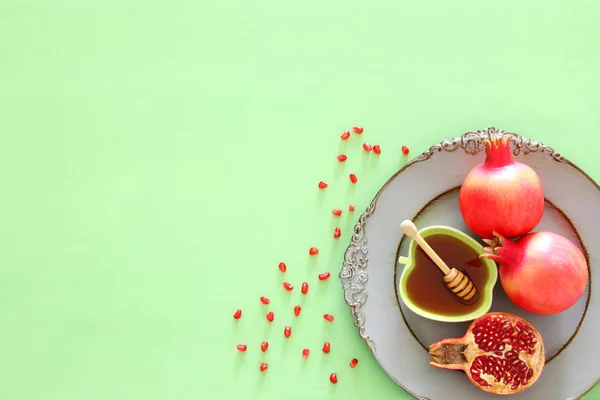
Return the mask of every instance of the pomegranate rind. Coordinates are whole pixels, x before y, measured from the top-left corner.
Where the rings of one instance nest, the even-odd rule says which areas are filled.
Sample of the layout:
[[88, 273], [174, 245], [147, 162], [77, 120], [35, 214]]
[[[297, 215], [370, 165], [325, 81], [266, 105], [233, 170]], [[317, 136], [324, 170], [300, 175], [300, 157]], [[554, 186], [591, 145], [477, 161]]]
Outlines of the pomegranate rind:
[[[431, 345], [429, 352], [433, 360], [430, 365], [437, 368], [463, 371], [474, 386], [486, 392], [501, 395], [515, 394], [527, 389], [536, 383], [540, 376], [545, 365], [545, 348], [541, 335], [534, 325], [525, 319], [510, 313], [498, 312], [490, 312], [473, 321], [463, 337], [443, 339]], [[500, 326], [504, 331], [505, 337], [500, 341], [494, 342], [498, 337], [497, 332], [492, 335], [491, 330]], [[511, 371], [499, 378], [485, 371], [491, 371], [500, 374], [500, 368]], [[523, 377], [519, 380], [513, 379], [518, 375]], [[488, 347], [487, 351], [480, 346]], [[483, 365], [484, 361], [489, 364]]]

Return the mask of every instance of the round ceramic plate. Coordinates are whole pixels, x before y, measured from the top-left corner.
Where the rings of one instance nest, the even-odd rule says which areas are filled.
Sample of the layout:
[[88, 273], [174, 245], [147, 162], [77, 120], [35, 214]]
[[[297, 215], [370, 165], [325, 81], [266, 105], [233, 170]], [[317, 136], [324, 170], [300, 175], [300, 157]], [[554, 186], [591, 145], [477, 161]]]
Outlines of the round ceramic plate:
[[592, 281], [599, 276], [600, 244], [600, 187], [581, 170], [550, 147], [515, 134], [489, 128], [482, 131], [470, 132], [433, 146], [426, 152], [413, 159], [386, 183], [357, 222], [340, 274], [347, 303], [350, 307], [359, 333], [389, 376], [415, 398], [434, 400], [497, 399], [496, 395], [486, 393], [472, 385], [462, 371], [443, 370], [430, 366], [429, 345], [443, 338], [462, 336], [470, 323], [446, 323], [427, 320], [411, 312], [399, 299], [397, 288], [403, 266], [397, 262], [399, 256], [407, 254], [409, 239], [402, 234], [399, 224], [406, 219], [412, 219], [419, 229], [432, 225], [446, 225], [459, 229], [477, 239], [464, 224], [458, 206], [458, 194], [462, 181], [471, 168], [485, 160], [484, 139], [510, 134], [515, 159], [534, 168], [542, 180], [546, 201], [544, 217], [535, 230], [548, 230], [564, 235], [580, 247], [586, 256], [590, 270], [590, 280], [585, 293], [573, 307], [561, 313], [550, 316], [534, 315], [518, 308], [505, 296], [500, 283], [496, 284], [491, 310], [512, 312], [531, 321], [541, 332], [546, 348], [547, 363], [539, 380], [529, 389], [509, 397], [513, 399], [557, 400], [578, 399], [600, 381], [600, 347], [597, 340], [600, 329], [600, 296], [591, 296]]

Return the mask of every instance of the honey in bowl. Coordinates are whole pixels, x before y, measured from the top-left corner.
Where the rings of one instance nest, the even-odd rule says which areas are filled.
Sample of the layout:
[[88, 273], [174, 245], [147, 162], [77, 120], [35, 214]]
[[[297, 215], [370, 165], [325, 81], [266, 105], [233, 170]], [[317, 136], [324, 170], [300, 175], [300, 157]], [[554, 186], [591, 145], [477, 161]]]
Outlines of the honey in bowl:
[[[464, 315], [475, 311], [481, 308], [484, 298], [480, 293], [473, 301], [466, 303], [459, 300], [444, 283], [444, 275], [432, 260], [421, 247], [417, 246], [414, 256], [414, 266], [407, 278], [406, 285], [406, 295], [412, 302], [416, 306], [427, 312], [439, 315], [452, 316]], [[450, 268], [454, 267], [466, 274], [472, 281], [478, 291], [482, 290], [490, 278], [489, 268], [485, 268], [484, 261], [479, 258], [479, 254], [471, 246], [452, 236], [444, 234], [433, 234], [424, 238], [429, 245]]]

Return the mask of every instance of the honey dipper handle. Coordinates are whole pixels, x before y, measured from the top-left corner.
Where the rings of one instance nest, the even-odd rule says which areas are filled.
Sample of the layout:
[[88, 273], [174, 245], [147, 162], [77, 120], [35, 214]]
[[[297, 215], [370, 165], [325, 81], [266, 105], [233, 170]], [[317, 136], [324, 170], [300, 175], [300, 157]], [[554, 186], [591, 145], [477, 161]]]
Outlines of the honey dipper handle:
[[406, 220], [401, 223], [401, 228], [404, 234], [411, 238], [415, 240], [440, 269], [444, 274], [444, 275], [448, 275], [451, 271], [444, 261], [440, 258], [418, 232], [416, 227], [414, 223], [410, 220]]

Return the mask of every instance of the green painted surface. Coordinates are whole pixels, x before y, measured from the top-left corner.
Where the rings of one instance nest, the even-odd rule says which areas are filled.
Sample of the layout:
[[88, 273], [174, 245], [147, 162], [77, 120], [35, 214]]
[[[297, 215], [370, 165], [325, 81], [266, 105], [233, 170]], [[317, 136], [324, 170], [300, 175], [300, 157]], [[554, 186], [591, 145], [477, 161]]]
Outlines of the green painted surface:
[[[406, 143], [416, 155], [442, 139], [491, 125], [549, 143], [599, 181], [600, 166], [592, 149], [600, 121], [599, 3], [592, 1], [420, 1], [229, 1], [5, 0], [0, 3], [0, 279], [0, 397], [4, 400], [312, 399], [409, 398], [387, 377], [356, 334], [337, 279], [318, 283], [316, 273], [329, 270], [336, 275], [356, 217], [388, 177], [407, 161], [398, 150]], [[358, 137], [340, 145], [339, 134], [356, 123], [366, 127], [363, 139], [382, 146], [380, 158], [363, 156]], [[343, 237], [334, 242], [331, 208], [346, 208], [351, 201], [358, 206], [354, 216], [345, 211], [339, 221]], [[287, 279], [297, 286], [292, 293], [283, 293], [277, 263], [283, 259], [288, 263]], [[267, 327], [260, 295], [270, 296], [277, 319]], [[298, 288], [305, 278], [312, 284], [309, 295], [301, 300]], [[350, 157], [344, 166], [336, 165], [335, 157], [342, 149]], [[298, 301], [305, 307], [297, 322], [290, 311]], [[326, 338], [333, 344], [327, 358], [318, 350]], [[347, 175], [352, 170], [360, 177], [357, 186], [349, 187]], [[236, 354], [235, 345], [241, 342], [251, 346], [245, 355]], [[331, 183], [325, 194], [315, 189], [321, 178]], [[308, 261], [309, 246], [322, 249], [316, 260]], [[238, 307], [245, 309], [243, 319], [235, 323], [231, 316]], [[265, 356], [257, 348], [264, 338], [272, 344]], [[293, 323], [293, 336], [284, 342], [282, 329]], [[271, 366], [262, 376], [257, 368], [263, 357]], [[337, 316], [333, 324], [323, 324], [324, 311]], [[303, 346], [313, 349], [308, 361], [299, 357]], [[328, 374], [337, 370], [339, 385], [330, 385]], [[353, 356], [361, 360], [354, 371], [346, 366]], [[597, 388], [585, 398], [600, 398]]]

